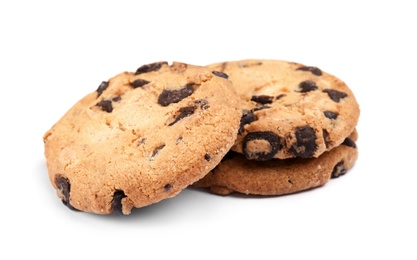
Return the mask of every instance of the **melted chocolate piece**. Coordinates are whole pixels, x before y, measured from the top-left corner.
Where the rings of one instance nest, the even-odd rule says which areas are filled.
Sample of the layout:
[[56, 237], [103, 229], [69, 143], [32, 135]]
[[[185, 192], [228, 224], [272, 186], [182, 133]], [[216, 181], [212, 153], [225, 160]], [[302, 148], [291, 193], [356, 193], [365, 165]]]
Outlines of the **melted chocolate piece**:
[[101, 107], [102, 110], [107, 112], [110, 113], [113, 111], [112, 102], [111, 100], [101, 100], [98, 104], [97, 102], [97, 106]]
[[294, 145], [290, 148], [292, 153], [297, 157], [306, 158], [311, 158], [316, 150], [317, 149], [316, 140], [316, 135], [314, 129], [309, 126], [304, 126], [306, 127], [301, 127], [296, 129], [295, 133], [296, 139], [296, 144]]
[[257, 103], [264, 104], [269, 104], [273, 102], [273, 98], [275, 97], [264, 95], [260, 95], [258, 96], [252, 96], [251, 101], [253, 101]]
[[156, 156], [159, 152], [161, 150], [165, 147], [165, 143], [164, 145], [162, 145], [156, 148], [153, 152], [151, 156], [152, 158]]
[[138, 143], [138, 146], [140, 146], [140, 145], [145, 143], [146, 142], [146, 138], [142, 138]]
[[281, 94], [277, 96], [276, 99], [277, 100], [278, 100], [284, 97], [285, 95], [286, 94]]
[[168, 65], [168, 63], [166, 62], [154, 62], [156, 63], [147, 64], [140, 67], [139, 67], [135, 73], [135, 75], [139, 75], [140, 74], [149, 72], [153, 71], [157, 71], [164, 65]]
[[250, 111], [254, 112], [257, 111], [271, 108], [271, 106], [261, 106], [259, 107], [254, 108]]
[[301, 82], [299, 85], [300, 91], [296, 91], [299, 92], [304, 93], [312, 91], [319, 89], [318, 88], [315, 82], [310, 80], [308, 80]]
[[204, 158], [206, 159], [204, 160], [210, 161], [211, 157], [209, 154], [205, 154]]
[[242, 134], [244, 131], [244, 126], [247, 124], [249, 124], [257, 120], [258, 119], [257, 117], [252, 111], [248, 110], [243, 110], [242, 112], [242, 116], [240, 122], [240, 126], [238, 132], [238, 134]]
[[149, 83], [149, 81], [142, 79], [137, 79], [135, 80], [131, 83], [131, 84], [133, 88], [136, 88], [141, 87]]
[[163, 106], [167, 106], [172, 103], [177, 103], [183, 99], [191, 95], [194, 91], [192, 85], [188, 84], [185, 87], [178, 90], [168, 90], [164, 89], [163, 92], [159, 95], [158, 99], [158, 103]]
[[348, 96], [346, 93], [337, 90], [331, 89], [324, 89], [323, 92], [326, 93], [327, 93], [331, 100], [332, 100], [337, 103], [341, 101], [339, 100]]
[[104, 90], [106, 90], [109, 84], [107, 81], [102, 81], [102, 83], [101, 83], [96, 91], [97, 91], [98, 95], [97, 97], [98, 97], [102, 94]]
[[333, 119], [337, 119], [338, 115], [337, 113], [329, 111], [324, 111], [324, 114], [326, 118]]
[[224, 72], [216, 71], [212, 71], [213, 74], [219, 77], [221, 77], [227, 79], [228, 79], [229, 76], [225, 73]]
[[72, 210], [79, 211], [73, 207], [70, 203], [70, 197], [71, 185], [68, 179], [64, 177], [58, 177], [60, 178], [56, 178], [55, 182], [58, 190], [60, 190], [61, 193], [63, 197], [62, 196], [62, 201], [65, 206]]
[[355, 142], [351, 139], [350, 138], [346, 138], [343, 142], [342, 144], [349, 147], [354, 148], [356, 148], [357, 147]]
[[337, 178], [345, 174], [346, 174], [347, 170], [344, 166], [344, 162], [343, 160], [339, 162], [338, 162], [334, 167], [331, 174], [331, 178]]
[[[264, 161], [272, 159], [279, 150], [281, 148], [280, 143], [280, 139], [276, 134], [272, 132], [267, 131], [265, 132], [256, 132], [248, 133], [244, 138], [242, 147], [243, 153], [247, 159], [251, 160], [260, 161]], [[270, 151], [266, 152], [253, 152], [249, 150], [248, 149], [248, 143], [249, 143], [256, 140], [263, 140], [268, 142], [270, 146]]]
[[172, 185], [170, 184], [166, 184], [164, 187], [165, 192], [168, 192], [172, 187]]
[[313, 74], [317, 76], [321, 76], [322, 75], [322, 71], [319, 68], [311, 66], [305, 66], [295, 69], [298, 70], [305, 71], [309, 71]]
[[169, 124], [169, 126], [171, 126], [178, 122], [180, 120], [193, 114], [195, 110], [195, 108], [193, 107], [183, 107], [179, 109], [180, 114], [176, 117], [174, 121]]
[[122, 207], [122, 199], [126, 197], [127, 197], [124, 192], [123, 190], [116, 190], [114, 193], [112, 202], [111, 203], [112, 208], [113, 212], [113, 214], [123, 214]]
[[121, 96], [115, 96], [113, 99], [112, 97], [112, 101], [116, 102], [121, 100]]

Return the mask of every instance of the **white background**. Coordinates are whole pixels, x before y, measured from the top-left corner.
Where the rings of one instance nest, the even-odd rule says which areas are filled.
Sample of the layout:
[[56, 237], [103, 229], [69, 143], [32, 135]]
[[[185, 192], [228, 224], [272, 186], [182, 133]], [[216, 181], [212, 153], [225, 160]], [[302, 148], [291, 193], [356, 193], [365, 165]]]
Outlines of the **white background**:
[[[181, 1], [75, 1], [1, 1], [0, 6], [0, 101], [1, 147], [0, 182], [1, 188], [0, 259], [119, 259], [382, 259], [417, 259], [416, 168], [416, 121], [417, 57], [416, 45], [417, 19], [412, 1], [322, 1]], [[86, 94], [96, 90], [100, 82], [123, 71], [134, 71], [141, 65], [157, 61], [179, 61], [199, 65], [247, 58], [288, 60], [318, 67], [344, 80], [354, 92], [361, 107], [361, 114], [357, 128], [359, 133], [359, 158], [353, 169], [345, 176], [332, 180], [321, 188], [288, 196], [261, 198], [248, 198], [236, 196], [223, 197], [188, 188], [175, 197], [147, 207], [134, 210], [130, 216], [103, 216], [71, 211], [61, 203], [48, 179], [43, 152], [42, 136], [73, 104]]]

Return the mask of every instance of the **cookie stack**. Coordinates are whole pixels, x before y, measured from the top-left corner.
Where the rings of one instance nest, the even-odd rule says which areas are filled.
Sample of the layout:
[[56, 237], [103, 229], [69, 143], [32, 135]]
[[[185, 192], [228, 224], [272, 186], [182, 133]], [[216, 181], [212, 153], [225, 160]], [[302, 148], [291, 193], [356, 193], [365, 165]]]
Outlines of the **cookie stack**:
[[331, 178], [339, 177], [354, 165], [358, 155], [355, 143], [357, 137], [356, 126], [360, 113], [358, 104], [352, 92], [341, 80], [316, 68], [279, 60], [243, 60], [199, 66], [177, 62], [158, 62], [141, 66], [134, 72], [123, 72], [101, 83], [97, 89], [80, 100], [55, 124], [44, 135], [46, 161], [50, 180], [62, 202], [71, 209], [100, 214], [122, 213], [128, 215], [132, 209], [146, 206], [174, 196], [190, 185], [207, 188], [218, 194], [228, 194], [232, 192], [262, 195], [276, 195], [292, 193], [323, 185]]
[[199, 187], [209, 187], [212, 192], [225, 195], [234, 192], [259, 195], [279, 195], [293, 193], [324, 185], [329, 179], [338, 177], [346, 173], [354, 164], [357, 159], [358, 153], [355, 142], [358, 138], [356, 127], [360, 112], [359, 106], [353, 93], [344, 82], [334, 76], [322, 71], [318, 68], [291, 62], [274, 60], [244, 60], [242, 61], [226, 62], [209, 65], [211, 69], [225, 73], [232, 82], [240, 97], [243, 113], [236, 141], [229, 153], [215, 169], [193, 185]]

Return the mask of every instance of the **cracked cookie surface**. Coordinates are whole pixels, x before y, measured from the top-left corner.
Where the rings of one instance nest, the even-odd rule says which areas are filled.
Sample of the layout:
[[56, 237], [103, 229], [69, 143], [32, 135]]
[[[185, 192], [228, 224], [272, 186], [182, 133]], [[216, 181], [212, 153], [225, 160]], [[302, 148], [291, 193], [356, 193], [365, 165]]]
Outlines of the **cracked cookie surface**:
[[315, 67], [292, 62], [277, 60], [242, 60], [209, 64], [208, 67], [220, 73], [224, 73], [232, 82], [241, 98], [242, 106], [242, 117], [237, 139], [232, 150], [245, 155], [247, 159], [262, 161], [274, 158], [282, 159], [299, 157], [304, 158], [312, 158], [320, 156], [322, 153], [340, 145], [356, 126], [359, 118], [360, 110], [354, 94], [346, 84], [338, 78]]
[[110, 214], [116, 212], [128, 215], [132, 209], [146, 206], [174, 196], [189, 185], [201, 178], [216, 166], [233, 145], [239, 128], [241, 115], [240, 100], [230, 81], [207, 68], [178, 62], [156, 62], [141, 66], [134, 72], [124, 72], [100, 83], [97, 89], [80, 100], [54, 125], [44, 135], [46, 161], [50, 180], [64, 204], [71, 209], [100, 214]]

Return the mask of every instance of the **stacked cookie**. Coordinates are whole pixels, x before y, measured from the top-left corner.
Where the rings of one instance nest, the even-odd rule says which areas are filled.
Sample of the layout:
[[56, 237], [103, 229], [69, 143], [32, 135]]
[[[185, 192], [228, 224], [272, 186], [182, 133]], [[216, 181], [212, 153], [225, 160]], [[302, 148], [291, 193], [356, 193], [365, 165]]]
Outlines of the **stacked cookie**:
[[246, 60], [199, 66], [177, 62], [158, 62], [141, 66], [134, 72], [123, 72], [101, 83], [98, 88], [77, 102], [43, 137], [49, 178], [59, 197], [65, 205], [71, 209], [100, 214], [122, 213], [129, 214], [133, 208], [140, 208], [174, 196], [190, 185], [209, 188], [215, 193], [222, 194], [237, 192], [248, 194], [271, 195], [291, 193], [323, 185], [332, 177], [338, 177], [352, 167], [357, 158], [356, 140], [357, 134], [355, 129], [359, 115], [359, 107], [352, 92], [342, 81], [314, 67], [308, 67], [300, 64], [274, 60]]
[[209, 187], [213, 193], [228, 194], [232, 192], [261, 195], [277, 195], [293, 193], [324, 185], [331, 178], [335, 178], [344, 174], [354, 165], [358, 155], [356, 144], [357, 136], [356, 127], [360, 112], [359, 106], [353, 93], [344, 82], [334, 76], [322, 71], [318, 68], [290, 62], [274, 60], [244, 60], [240, 61], [218, 63], [209, 65], [211, 69], [225, 73], [233, 83], [241, 99], [243, 113], [236, 141], [230, 152], [214, 170], [193, 185], [197, 187]]

